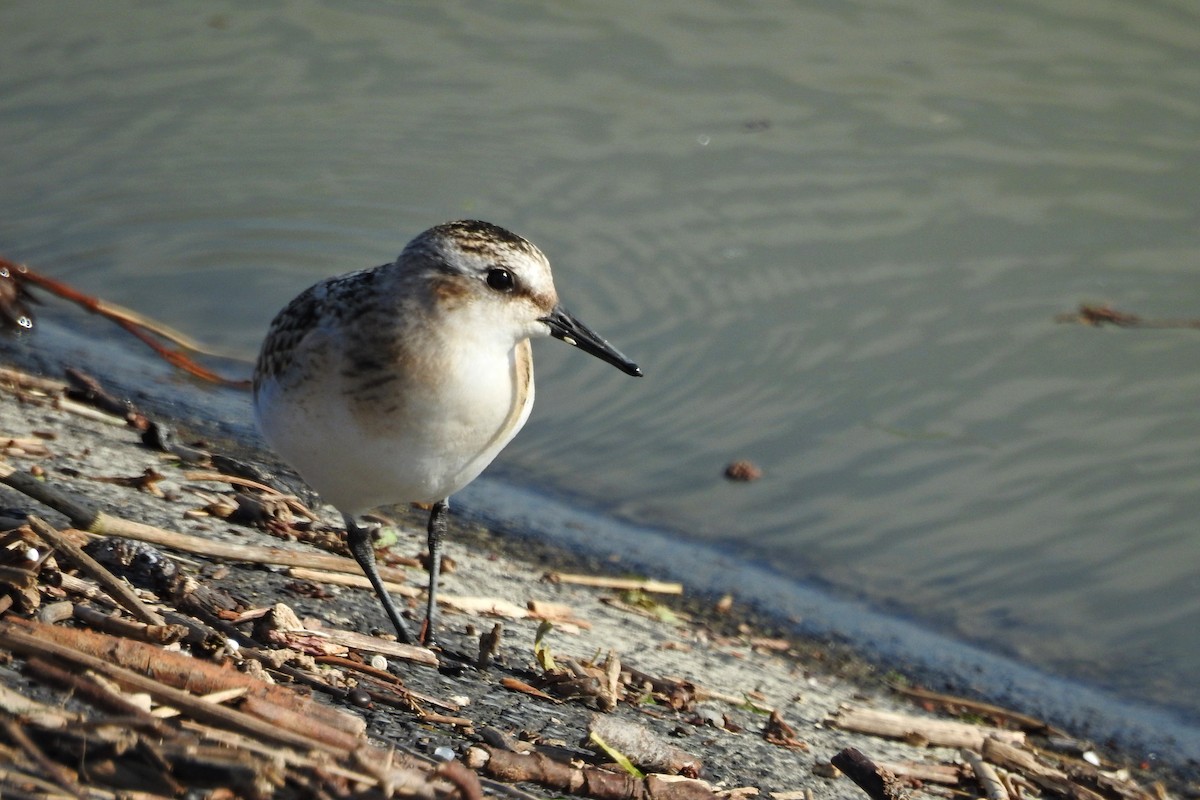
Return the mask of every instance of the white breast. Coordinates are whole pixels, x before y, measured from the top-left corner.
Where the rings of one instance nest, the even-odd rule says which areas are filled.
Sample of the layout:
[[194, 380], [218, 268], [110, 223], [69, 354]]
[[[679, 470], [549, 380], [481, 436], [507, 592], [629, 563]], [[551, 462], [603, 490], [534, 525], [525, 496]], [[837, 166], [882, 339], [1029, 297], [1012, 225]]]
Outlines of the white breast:
[[345, 513], [358, 514], [380, 505], [443, 500], [473, 480], [518, 432], [529, 416], [534, 398], [531, 349], [527, 339], [505, 352], [493, 343], [485, 347], [469, 341], [460, 342], [455, 352], [442, 352], [436, 360], [439, 368], [412, 380], [395, 380], [395, 392], [374, 394], [370, 403], [356, 403], [354, 379], [343, 374], [347, 361], [336, 348], [309, 347], [308, 353], [324, 362], [317, 369], [322, 378], [289, 385], [285, 378], [266, 380], [259, 388], [254, 406], [265, 439], [327, 501]]

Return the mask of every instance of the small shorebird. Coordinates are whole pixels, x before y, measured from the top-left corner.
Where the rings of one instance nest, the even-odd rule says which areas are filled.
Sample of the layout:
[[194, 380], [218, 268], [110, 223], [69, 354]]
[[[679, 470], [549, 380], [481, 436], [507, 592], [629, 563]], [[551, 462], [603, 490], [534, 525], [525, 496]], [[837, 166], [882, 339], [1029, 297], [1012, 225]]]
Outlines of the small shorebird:
[[394, 263], [321, 281], [296, 297], [273, 319], [256, 364], [253, 383], [255, 416], [268, 443], [327, 501], [343, 513], [350, 550], [368, 578], [403, 642], [417, 642], [385, 589], [376, 567], [370, 528], [360, 523], [359, 515], [380, 505], [408, 502], [432, 505], [428, 523], [429, 574], [425, 640], [432, 645], [442, 540], [447, 526], [448, 498], [478, 476], [525, 424], [535, 400], [530, 337], [554, 336], [636, 377], [641, 369], [559, 305], [547, 257], [529, 241], [490, 223], [467, 220], [435, 226], [412, 239]]

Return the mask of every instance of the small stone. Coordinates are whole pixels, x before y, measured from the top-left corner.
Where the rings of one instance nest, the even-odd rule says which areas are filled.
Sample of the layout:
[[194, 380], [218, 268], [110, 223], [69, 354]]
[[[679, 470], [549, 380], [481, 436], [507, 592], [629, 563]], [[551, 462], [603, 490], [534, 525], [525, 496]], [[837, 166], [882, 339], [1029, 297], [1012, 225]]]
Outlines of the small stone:
[[724, 476], [729, 480], [734, 481], [745, 482], [757, 480], [762, 477], [763, 473], [761, 469], [756, 465], [748, 460], [740, 459], [732, 462], [727, 465], [724, 472]]

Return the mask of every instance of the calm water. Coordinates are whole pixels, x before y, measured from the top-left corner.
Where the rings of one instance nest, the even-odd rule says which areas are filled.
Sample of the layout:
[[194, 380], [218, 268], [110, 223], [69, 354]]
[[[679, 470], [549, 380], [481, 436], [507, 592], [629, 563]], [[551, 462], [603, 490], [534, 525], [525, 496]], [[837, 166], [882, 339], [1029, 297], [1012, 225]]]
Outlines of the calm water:
[[[1154, 317], [1200, 317], [1200, 13], [1193, 2], [817, 3], [786, 7], [725, 2], [568, 4], [216, 3], [186, 6], [149, 3], [59, 4], [28, 1], [0, 3], [0, 252], [242, 354], [251, 354], [275, 310], [316, 278], [390, 260], [413, 233], [445, 219], [476, 215], [526, 234], [551, 256], [565, 304], [641, 363], [648, 376], [638, 382], [554, 341], [538, 344], [539, 408], [492, 473], [733, 554], [1057, 674], [1200, 718], [1200, 331], [1103, 331], [1055, 324], [1054, 315], [1089, 300]], [[726, 484], [720, 472], [733, 457], [752, 458], [766, 474], [754, 484]]]

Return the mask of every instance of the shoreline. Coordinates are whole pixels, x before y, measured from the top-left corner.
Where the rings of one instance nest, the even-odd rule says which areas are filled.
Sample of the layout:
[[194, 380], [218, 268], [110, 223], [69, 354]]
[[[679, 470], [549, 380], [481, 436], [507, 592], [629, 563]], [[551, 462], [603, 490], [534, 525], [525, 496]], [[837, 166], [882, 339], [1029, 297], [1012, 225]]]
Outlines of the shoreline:
[[[872, 706], [897, 713], [914, 713], [912, 703], [887, 691], [876, 666], [889, 660], [879, 652], [863, 657], [851, 646], [831, 645], [826, 638], [778, 637], [782, 624], [739, 602], [731, 612], [717, 613], [707, 598], [691, 599], [679, 606], [697, 615], [689, 620], [635, 619], [633, 610], [606, 604], [604, 592], [549, 585], [540, 579], [546, 570], [583, 565], [590, 571], [612, 573], [642, 567], [633, 559], [617, 565], [553, 542], [532, 543], [526, 538], [497, 531], [480, 525], [476, 517], [454, 522], [447, 551], [460, 565], [449, 577], [447, 591], [486, 588], [485, 596], [512, 599], [541, 595], [545, 602], [566, 602], [593, 630], [557, 637], [553, 645], [582, 653], [583, 637], [613, 647], [637, 661], [639, 670], [685, 675], [700, 685], [719, 685], [719, 693], [736, 696], [750, 678], [759, 685], [753, 686], [789, 719], [809, 749], [794, 754], [776, 745], [759, 745], [729, 757], [738, 764], [716, 771], [723, 788], [752, 785], [765, 791], [784, 792], [801, 785], [829, 798], [860, 796], [850, 782], [821, 776], [819, 768], [846, 743], [884, 761], [935, 761], [954, 764], [961, 759], [952, 749], [921, 747], [868, 735], [847, 733], [828, 724], [838, 707], [862, 697]], [[240, 589], [262, 592], [262, 604], [280, 601], [295, 604], [298, 613], [327, 618], [325, 622], [363, 631], [382, 624], [382, 612], [370, 592], [338, 590], [332, 604], [295, 599], [280, 588], [287, 582], [273, 574], [218, 562], [202, 568], [233, 573]], [[83, 423], [68, 416], [53, 422], [54, 414], [38, 412], [37, 419], [62, 441], [87, 437], [89, 453], [110, 452], [104, 459], [114, 473], [162, 460], [137, 442], [131, 431], [100, 423]], [[154, 508], [153, 500], [127, 488], [104, 501], [123, 511], [157, 520], [165, 527], [199, 526], [183, 522], [180, 508]], [[1142, 783], [1169, 772], [1176, 786], [1194, 778], [1196, 763], [1185, 764], [1183, 755], [1147, 770], [1137, 769], [1140, 753], [1113, 753]], [[536, 626], [524, 619], [504, 619], [504, 650], [514, 669], [527, 659]], [[491, 618], [447, 613], [443, 619], [455, 644], [491, 625]], [[409, 519], [398, 549], [408, 555], [419, 549], [424, 537], [410, 534], [421, 527]], [[373, 733], [395, 738], [395, 721], [370, 721]], [[11, 428], [20, 418], [6, 392], [4, 420]], [[728, 713], [749, 714], [735, 738], [749, 739], [745, 732], [757, 721], [753, 713], [736, 709]], [[737, 744], [722, 741], [718, 752], [737, 752]], [[265, 534], [238, 530], [235, 537], [261, 538]], [[167, 480], [182, 490], [188, 482], [168, 474]], [[254, 462], [271, 460], [246, 448]], [[81, 482], [93, 493], [98, 485], [85, 477]], [[490, 697], [496, 686], [488, 684], [479, 690]], [[415, 670], [399, 667], [407, 680]], [[684, 744], [694, 741], [698, 733], [689, 732]], [[225, 539], [230, 531], [211, 532]], [[461, 746], [461, 737], [445, 739]], [[412, 736], [405, 746], [421, 743]], [[332, 521], [327, 508], [321, 516]], [[585, 725], [582, 715], [573, 724]]]
[[[581, 503], [492, 477], [487, 471], [457, 495], [454, 516], [465, 522], [501, 528], [526, 542], [545, 542], [569, 560], [578, 556], [606, 558], [618, 550], [627, 567], [686, 581], [690, 588], [711, 595], [734, 594], [741, 604], [793, 636], [846, 643], [872, 665], [883, 670], [897, 668], [923, 682], [1004, 705], [1018, 706], [1131, 752], [1167, 753], [1173, 760], [1185, 760], [1200, 752], [1200, 718], [1188, 711], [1121, 694], [1085, 681], [1060, 675], [908, 618], [875, 610], [866, 602], [813, 588], [699, 542], [685, 542], [667, 530], [616, 520]], [[0, 360], [51, 375], [70, 365], [63, 354], [72, 353], [73, 363], [100, 363], [113, 367], [112, 386], [158, 414], [234, 447], [260, 451], [257, 458], [272, 460], [248, 416], [248, 408], [236, 392], [202, 384], [138, 350], [120, 347], [119, 340], [95, 335], [110, 331], [109, 322], [70, 311], [70, 321], [86, 326], [83, 336], [62, 324], [68, 320], [44, 313], [36, 337], [37, 347], [0, 356]], [[223, 359], [225, 371], [249, 368], [241, 361]], [[174, 383], [165, 398], [149, 389]]]
[[[471, 493], [478, 506], [486, 510], [479, 516], [485, 523], [513, 533], [520, 541], [545, 542], [547, 547], [561, 550], [569, 562], [584, 559], [603, 568], [606, 553], [616, 549], [627, 555], [606, 565], [610, 571], [620, 566], [670, 580], [682, 580], [711, 601], [726, 593], [736, 597], [740, 615], [753, 617], [782, 636], [840, 644], [872, 670], [900, 672], [911, 679], [952, 694], [963, 694], [1022, 711], [1129, 751], [1166, 753], [1178, 761], [1200, 751], [1200, 721], [1190, 720], [1177, 710], [1133, 699], [1073, 679], [1049, 673], [1017, 659], [931, 629], [916, 621], [876, 611], [864, 602], [834, 597], [820, 590], [800, 585], [755, 563], [741, 561], [701, 544], [689, 543], [684, 547], [668, 533], [655, 529], [604, 525], [602, 513], [582, 512], [530, 490], [497, 484]], [[540, 514], [546, 504], [558, 510], [553, 532], [521, 533], [522, 516], [495, 510], [536, 503]], [[669, 562], [660, 558], [665, 552], [673, 556]], [[613, 531], [622, 528], [629, 539]]]

